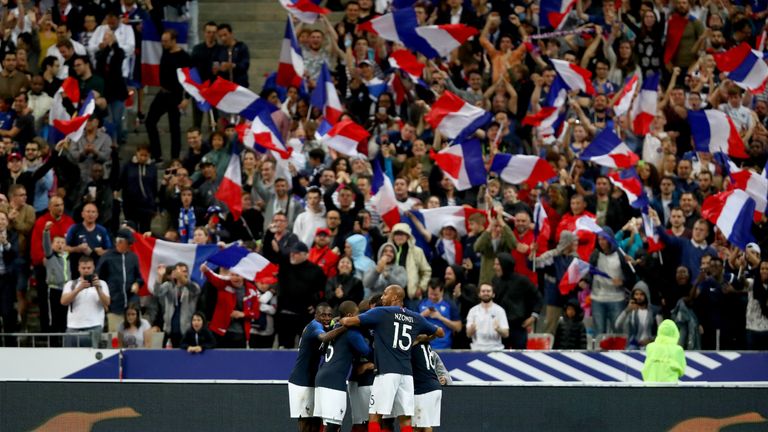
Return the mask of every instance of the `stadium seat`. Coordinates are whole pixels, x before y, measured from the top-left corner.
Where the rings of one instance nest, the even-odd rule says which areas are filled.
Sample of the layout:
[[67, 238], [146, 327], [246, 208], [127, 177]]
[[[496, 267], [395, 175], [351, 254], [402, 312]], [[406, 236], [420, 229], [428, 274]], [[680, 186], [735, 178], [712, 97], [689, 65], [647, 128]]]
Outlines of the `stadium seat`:
[[596, 339], [598, 342], [598, 346], [599, 350], [607, 351], [618, 350], [625, 350], [627, 345], [628, 335], [624, 334], [601, 334], [596, 337]]
[[553, 346], [554, 340], [554, 336], [550, 334], [546, 333], [541, 334], [539, 333], [530, 333], [528, 337], [526, 349], [531, 350], [551, 350]]

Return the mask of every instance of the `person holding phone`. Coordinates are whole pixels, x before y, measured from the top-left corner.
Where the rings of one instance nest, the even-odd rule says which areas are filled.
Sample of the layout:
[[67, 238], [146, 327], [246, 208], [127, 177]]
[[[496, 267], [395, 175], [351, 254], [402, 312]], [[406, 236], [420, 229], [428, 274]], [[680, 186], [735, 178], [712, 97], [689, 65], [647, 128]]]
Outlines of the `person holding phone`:
[[107, 283], [99, 279], [95, 271], [94, 259], [89, 256], [85, 255], [80, 257], [78, 264], [79, 277], [66, 283], [63, 289], [61, 297], [61, 304], [68, 307], [66, 333], [91, 333], [87, 336], [65, 336], [64, 347], [90, 347], [97, 348], [104, 322], [106, 309], [110, 304], [110, 292]]

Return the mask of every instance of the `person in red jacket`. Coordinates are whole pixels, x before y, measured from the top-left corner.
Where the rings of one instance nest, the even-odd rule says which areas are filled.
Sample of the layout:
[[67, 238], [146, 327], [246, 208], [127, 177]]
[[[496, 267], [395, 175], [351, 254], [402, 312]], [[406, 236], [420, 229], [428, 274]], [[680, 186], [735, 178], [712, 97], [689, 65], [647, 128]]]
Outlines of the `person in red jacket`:
[[[513, 232], [518, 246], [510, 252], [515, 260], [515, 272], [527, 277], [535, 286], [538, 286], [538, 278], [535, 269], [533, 269], [531, 259], [534, 253], [538, 256], [547, 251], [548, 238], [544, 235], [540, 235], [534, 240], [534, 232], [531, 218], [528, 212], [524, 210], [520, 210], [514, 214], [514, 228]], [[534, 252], [534, 244], [536, 244]]]
[[337, 264], [340, 258], [339, 252], [338, 248], [330, 249], [330, 230], [327, 228], [318, 228], [315, 233], [315, 239], [313, 247], [309, 250], [308, 261], [317, 265], [322, 269], [327, 278], [331, 278], [335, 276], [337, 272]]
[[582, 195], [577, 194], [571, 197], [570, 204], [571, 212], [564, 214], [561, 220], [557, 227], [556, 236], [556, 241], [559, 241], [561, 232], [565, 230], [573, 232], [578, 236], [578, 246], [577, 250], [580, 258], [585, 261], [589, 261], [592, 250], [594, 250], [595, 238], [596, 238], [594, 233], [581, 230], [579, 231], [576, 230], [576, 221], [583, 216], [587, 216], [594, 219], [595, 215], [586, 210], [586, 201]]
[[215, 309], [209, 328], [215, 335], [218, 348], [246, 348], [247, 339], [246, 322], [250, 323], [251, 319], [258, 318], [259, 311], [257, 305], [253, 308], [246, 310], [244, 300], [247, 292], [258, 289], [251, 283], [246, 281], [242, 276], [235, 273], [230, 273], [225, 276], [212, 272], [205, 263], [199, 268], [208, 281], [217, 289], [218, 293]]
[[50, 198], [48, 206], [48, 212], [42, 215], [36, 220], [32, 230], [30, 244], [30, 256], [34, 271], [36, 282], [37, 297], [39, 305], [41, 329], [44, 333], [64, 330], [54, 328], [49, 315], [51, 308], [62, 307], [58, 302], [49, 305], [48, 287], [46, 283], [46, 273], [44, 262], [45, 255], [43, 249], [43, 232], [48, 221], [53, 223], [50, 229], [50, 237], [65, 237], [68, 230], [74, 224], [74, 220], [64, 213], [64, 202], [62, 198], [55, 196]]

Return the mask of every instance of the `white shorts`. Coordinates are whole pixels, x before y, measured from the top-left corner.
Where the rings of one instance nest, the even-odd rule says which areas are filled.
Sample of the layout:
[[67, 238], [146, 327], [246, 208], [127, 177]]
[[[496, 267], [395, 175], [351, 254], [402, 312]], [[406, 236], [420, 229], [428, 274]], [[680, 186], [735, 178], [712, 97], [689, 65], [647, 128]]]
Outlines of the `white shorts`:
[[440, 427], [441, 408], [442, 390], [436, 390], [431, 392], [419, 395], [415, 395], [415, 413], [412, 419], [412, 426], [418, 428]]
[[381, 414], [385, 416], [390, 415], [398, 417], [401, 416], [413, 416], [414, 412], [414, 389], [412, 376], [392, 373], [375, 376], [371, 392], [371, 399], [369, 409], [369, 414]]
[[314, 394], [314, 417], [322, 418], [327, 423], [331, 423], [340, 425], [343, 421], [347, 406], [347, 396], [346, 392], [328, 388], [320, 387], [316, 387]]
[[369, 418], [368, 411], [372, 386], [359, 386], [357, 382], [350, 381], [348, 384], [348, 388], [350, 404], [350, 412], [352, 420], [352, 423], [357, 425], [366, 423]]
[[288, 382], [290, 418], [309, 418], [314, 416], [314, 400], [315, 388], [299, 386]]

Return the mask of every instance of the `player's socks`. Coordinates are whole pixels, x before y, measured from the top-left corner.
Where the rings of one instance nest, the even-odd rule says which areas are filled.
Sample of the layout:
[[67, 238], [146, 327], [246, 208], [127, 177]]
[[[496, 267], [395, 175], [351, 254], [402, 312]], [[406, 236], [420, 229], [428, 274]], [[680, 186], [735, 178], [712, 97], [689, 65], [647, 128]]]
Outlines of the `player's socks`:
[[382, 432], [381, 427], [379, 422], [369, 422], [368, 425], [368, 432]]
[[403, 432], [413, 432], [413, 427], [410, 425], [406, 425], [408, 426], [401, 425], [400, 427], [400, 431]]
[[324, 432], [325, 430], [325, 425], [321, 424], [319, 428], [319, 432]]

